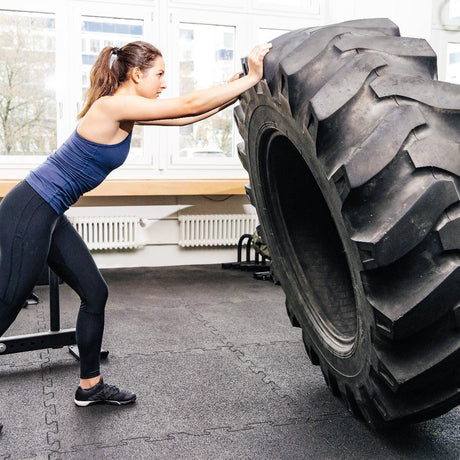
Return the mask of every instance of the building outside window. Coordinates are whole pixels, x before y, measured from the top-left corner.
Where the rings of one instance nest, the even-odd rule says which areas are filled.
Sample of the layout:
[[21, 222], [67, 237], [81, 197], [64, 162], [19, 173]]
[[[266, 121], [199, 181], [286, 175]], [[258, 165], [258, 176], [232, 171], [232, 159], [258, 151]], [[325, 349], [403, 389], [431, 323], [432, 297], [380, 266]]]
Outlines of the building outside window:
[[437, 54], [438, 58], [438, 65], [439, 79], [444, 81], [460, 84], [460, 0], [433, 0], [433, 23], [431, 43]]
[[[446, 80], [449, 82], [460, 84], [460, 43], [456, 42], [449, 42], [447, 45], [447, 61]], [[449, 17], [451, 21], [455, 21], [460, 22], [460, 0], [451, 0], [449, 6]], [[460, 31], [456, 34], [460, 36]], [[458, 39], [460, 42], [460, 37]]]
[[460, 43], [447, 43], [447, 62], [446, 81], [454, 83], [460, 84]]
[[[235, 63], [234, 55], [235, 27], [185, 23], [181, 23], [179, 32], [180, 66], [180, 95], [185, 94], [194, 90], [222, 84], [234, 73]], [[181, 127], [179, 131], [179, 158], [211, 159], [229, 157], [234, 156], [234, 128], [231, 110], [225, 110], [210, 118], [201, 122]], [[211, 67], [210, 62], [214, 63]]]

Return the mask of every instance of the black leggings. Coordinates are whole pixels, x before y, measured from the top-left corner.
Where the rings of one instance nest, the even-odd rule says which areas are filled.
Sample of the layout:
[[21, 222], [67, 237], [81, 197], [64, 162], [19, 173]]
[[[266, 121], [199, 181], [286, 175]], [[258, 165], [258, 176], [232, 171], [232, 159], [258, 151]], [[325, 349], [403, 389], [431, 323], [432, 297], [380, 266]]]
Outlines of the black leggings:
[[32, 291], [46, 263], [79, 295], [81, 302], [76, 325], [76, 337], [80, 355], [80, 378], [89, 378], [98, 376], [100, 372], [100, 354], [104, 325], [104, 311], [108, 293], [108, 288], [95, 263], [85, 243], [70, 223], [65, 215], [58, 215], [53, 209], [27, 182], [22, 181], [0, 203], [0, 337], [4, 334], [17, 316], [27, 298]]

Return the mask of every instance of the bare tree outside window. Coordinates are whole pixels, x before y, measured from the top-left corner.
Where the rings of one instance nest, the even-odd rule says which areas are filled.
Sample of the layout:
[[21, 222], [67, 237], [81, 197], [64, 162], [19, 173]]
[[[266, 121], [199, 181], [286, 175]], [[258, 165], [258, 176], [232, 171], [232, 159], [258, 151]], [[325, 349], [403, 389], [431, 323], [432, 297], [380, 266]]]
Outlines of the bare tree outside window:
[[56, 103], [54, 78], [55, 74], [55, 30], [54, 19], [52, 15], [4, 11], [0, 10], [0, 155], [48, 155], [56, 149]]

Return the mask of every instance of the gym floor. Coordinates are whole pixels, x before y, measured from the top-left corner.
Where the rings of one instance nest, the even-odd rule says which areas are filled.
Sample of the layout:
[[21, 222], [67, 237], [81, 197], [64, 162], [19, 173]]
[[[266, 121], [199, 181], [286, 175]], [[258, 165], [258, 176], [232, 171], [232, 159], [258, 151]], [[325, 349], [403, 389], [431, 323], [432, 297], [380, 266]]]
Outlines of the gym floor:
[[[302, 344], [300, 330], [291, 326], [285, 311], [283, 290], [271, 282], [255, 280], [250, 272], [223, 269], [215, 265], [141, 269], [120, 269], [103, 271], [110, 289], [104, 344], [110, 355], [101, 365], [105, 382], [135, 391], [138, 398], [136, 404], [123, 407], [105, 406], [75, 407], [73, 398], [78, 380], [78, 364], [66, 348], [45, 350], [0, 356], [1, 421], [5, 425], [0, 438], [0, 458], [11, 459], [278, 459], [458, 459], [460, 455], [459, 430], [460, 412], [458, 408], [436, 419], [383, 434], [373, 432], [350, 415], [340, 401], [331, 395], [324, 382], [319, 368], [309, 363]], [[24, 308], [7, 336], [48, 331], [48, 286], [35, 289], [41, 303]], [[67, 286], [60, 285], [61, 328], [73, 328], [79, 299]]]

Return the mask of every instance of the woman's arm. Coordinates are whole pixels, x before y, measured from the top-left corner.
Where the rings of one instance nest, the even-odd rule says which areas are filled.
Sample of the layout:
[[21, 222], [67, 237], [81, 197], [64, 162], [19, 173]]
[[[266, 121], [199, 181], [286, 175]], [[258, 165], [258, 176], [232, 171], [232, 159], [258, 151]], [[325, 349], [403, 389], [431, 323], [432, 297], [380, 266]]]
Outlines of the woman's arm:
[[191, 124], [205, 119], [217, 113], [236, 102], [238, 98], [234, 98], [234, 99], [219, 107], [197, 116], [190, 116], [173, 119], [167, 119], [144, 121], [136, 121], [135, 124], [138, 125], [149, 125], [172, 126], [183, 126]]
[[[150, 125], [173, 126], [183, 126], [191, 124], [205, 119], [215, 114], [231, 105], [236, 102], [239, 98], [235, 98], [223, 105], [205, 113], [197, 116], [193, 116], [183, 117], [175, 119], [168, 119], [136, 122], [135, 124], [140, 125]], [[229, 79], [228, 79], [227, 83], [237, 80], [243, 76], [243, 72], [238, 72]]]
[[117, 121], [127, 120], [141, 122], [201, 116], [213, 111], [229, 103], [245, 91], [249, 89], [259, 82], [263, 74], [263, 60], [272, 45], [266, 44], [255, 47], [248, 56], [249, 70], [248, 74], [227, 84], [196, 91], [183, 96], [169, 99], [152, 99], [131, 95], [120, 95], [106, 99], [106, 106], [107, 116], [116, 117]]

